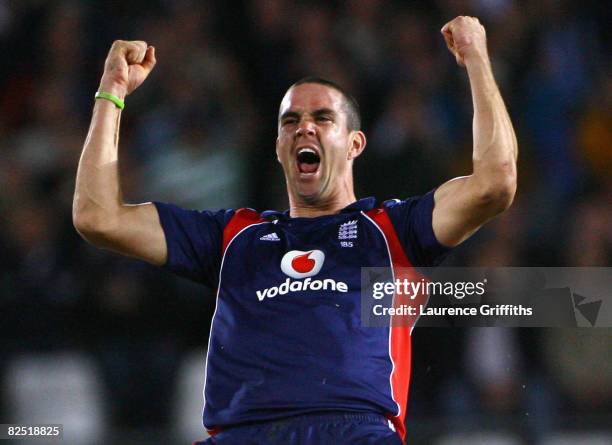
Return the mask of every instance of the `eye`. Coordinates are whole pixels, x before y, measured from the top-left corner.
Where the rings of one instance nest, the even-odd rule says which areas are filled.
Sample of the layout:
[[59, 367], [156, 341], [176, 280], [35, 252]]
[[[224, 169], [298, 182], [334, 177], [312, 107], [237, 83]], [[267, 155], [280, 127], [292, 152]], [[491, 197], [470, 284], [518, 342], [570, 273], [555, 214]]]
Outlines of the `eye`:
[[322, 122], [328, 122], [332, 120], [331, 117], [323, 115], [317, 117], [316, 120]]
[[287, 118], [283, 120], [281, 124], [284, 126], [287, 125], [291, 125], [296, 123], [296, 119], [294, 118]]

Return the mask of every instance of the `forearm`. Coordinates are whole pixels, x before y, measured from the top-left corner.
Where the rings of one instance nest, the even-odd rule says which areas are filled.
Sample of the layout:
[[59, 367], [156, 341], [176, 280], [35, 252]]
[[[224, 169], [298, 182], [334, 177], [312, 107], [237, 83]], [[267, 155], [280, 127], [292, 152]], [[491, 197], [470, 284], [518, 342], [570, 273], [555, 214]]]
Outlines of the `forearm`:
[[511, 121], [493, 75], [488, 57], [477, 57], [465, 61], [470, 81], [474, 109], [473, 126], [473, 178], [486, 190], [509, 192], [513, 193], [516, 186], [516, 163], [518, 151], [516, 138]]
[[85, 141], [78, 168], [73, 206], [73, 217], [76, 227], [82, 229], [102, 229], [101, 225], [109, 225], [113, 223], [113, 218], [121, 208], [122, 202], [118, 164], [118, 145], [121, 111], [111, 102], [107, 100], [96, 100], [89, 130]]
[[464, 241], [488, 221], [509, 207], [513, 200], [516, 189], [516, 176], [517, 142], [511, 122], [502, 98], [493, 76], [487, 51], [485, 29], [475, 17], [459, 16], [443, 26], [441, 30], [449, 50], [455, 57], [459, 65], [466, 67], [470, 82], [474, 109], [473, 126], [473, 171], [471, 175], [452, 179], [441, 185], [436, 191], [434, 196], [435, 204], [432, 217], [432, 227], [439, 242], [447, 246], [455, 246]]
[[[164, 232], [155, 205], [151, 203], [128, 205], [123, 203], [119, 178], [118, 153], [118, 145], [121, 110], [112, 102], [105, 99], [98, 99], [94, 106], [92, 119], [78, 167], [73, 205], [73, 223], [78, 232], [87, 240], [96, 246], [141, 259], [156, 265], [165, 264], [167, 257], [167, 249]], [[122, 100], [142, 84], [155, 65], [155, 49], [143, 41], [128, 41], [116, 40], [113, 44], [106, 59], [99, 90], [116, 96]]]

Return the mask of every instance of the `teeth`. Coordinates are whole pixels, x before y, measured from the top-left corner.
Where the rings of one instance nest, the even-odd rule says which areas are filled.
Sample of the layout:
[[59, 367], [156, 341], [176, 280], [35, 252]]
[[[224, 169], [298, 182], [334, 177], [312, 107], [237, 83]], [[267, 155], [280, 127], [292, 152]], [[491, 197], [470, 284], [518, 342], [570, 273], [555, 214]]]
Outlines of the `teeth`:
[[307, 152], [311, 153], [316, 154], [316, 151], [314, 149], [307, 147], [305, 147], [298, 150], [298, 154], [302, 153]]

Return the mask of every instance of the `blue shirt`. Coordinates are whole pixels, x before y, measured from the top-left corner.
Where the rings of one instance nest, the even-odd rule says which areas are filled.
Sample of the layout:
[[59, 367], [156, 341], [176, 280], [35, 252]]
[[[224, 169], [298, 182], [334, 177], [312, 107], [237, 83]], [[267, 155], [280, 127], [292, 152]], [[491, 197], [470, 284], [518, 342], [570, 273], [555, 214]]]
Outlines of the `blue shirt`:
[[[433, 191], [420, 197], [386, 201], [378, 212], [386, 214], [391, 224], [386, 228], [374, 221], [375, 198], [360, 199], [336, 214], [312, 218], [290, 218], [288, 212], [239, 210], [202, 211], [184, 210], [173, 205], [156, 203], [168, 248], [166, 269], [217, 289], [216, 307], [211, 325], [206, 366], [204, 424], [209, 429], [327, 410], [382, 413], [397, 418], [399, 427], [405, 415], [410, 358], [409, 344], [394, 342], [402, 351], [392, 351], [392, 329], [361, 327], [361, 267], [392, 267], [393, 236], [408, 261], [415, 266], [436, 266], [448, 251], [435, 238], [432, 227]], [[394, 374], [403, 366], [409, 368], [399, 382]]]

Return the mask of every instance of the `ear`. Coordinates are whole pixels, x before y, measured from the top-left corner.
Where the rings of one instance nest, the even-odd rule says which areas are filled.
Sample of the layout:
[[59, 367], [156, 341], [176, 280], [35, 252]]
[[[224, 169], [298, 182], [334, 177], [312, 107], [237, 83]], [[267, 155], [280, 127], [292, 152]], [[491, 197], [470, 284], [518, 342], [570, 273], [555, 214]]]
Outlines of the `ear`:
[[349, 150], [347, 154], [347, 160], [352, 160], [358, 157], [362, 153], [366, 146], [367, 142], [365, 134], [361, 131], [353, 131], [351, 138], [351, 144]]
[[280, 164], [281, 163], [279, 155], [279, 149], [278, 151], [279, 143], [279, 137], [276, 138], [275, 148], [277, 160]]

